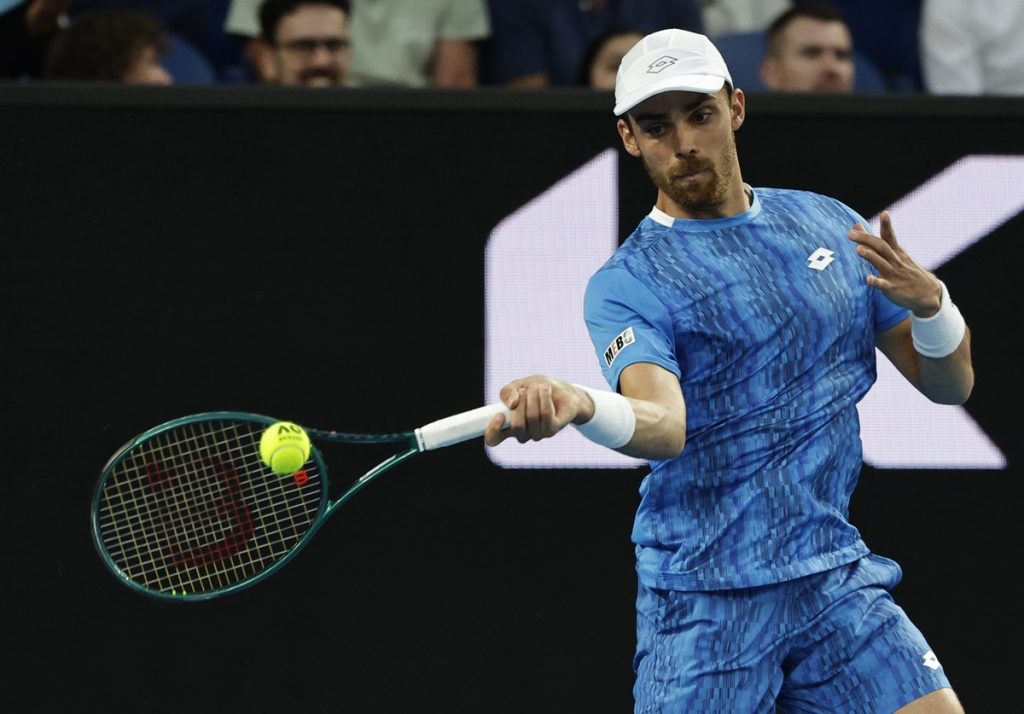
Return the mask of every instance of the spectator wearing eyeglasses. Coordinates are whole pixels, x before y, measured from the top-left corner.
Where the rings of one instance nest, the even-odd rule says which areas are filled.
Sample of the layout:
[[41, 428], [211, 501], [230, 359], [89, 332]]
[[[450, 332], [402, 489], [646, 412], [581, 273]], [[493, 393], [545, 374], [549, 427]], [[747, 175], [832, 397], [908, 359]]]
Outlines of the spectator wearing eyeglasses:
[[[353, 87], [382, 86], [421, 88], [430, 87], [465, 88], [477, 85], [477, 42], [490, 34], [486, 0], [348, 0], [351, 10], [346, 12], [348, 31], [352, 39], [351, 60], [347, 63], [346, 84]], [[260, 79], [274, 81], [273, 77], [265, 77], [267, 43], [263, 38], [257, 22], [263, 0], [231, 0], [224, 28], [229, 35], [244, 38], [249, 64]], [[306, 0], [298, 5], [316, 4], [322, 0]], [[265, 4], [280, 4], [273, 0], [267, 0]]]
[[266, 0], [260, 9], [261, 39], [262, 49], [254, 54], [260, 76], [265, 81], [287, 86], [341, 86], [345, 83], [350, 61], [349, 36], [349, 20], [350, 12], [348, 0]]

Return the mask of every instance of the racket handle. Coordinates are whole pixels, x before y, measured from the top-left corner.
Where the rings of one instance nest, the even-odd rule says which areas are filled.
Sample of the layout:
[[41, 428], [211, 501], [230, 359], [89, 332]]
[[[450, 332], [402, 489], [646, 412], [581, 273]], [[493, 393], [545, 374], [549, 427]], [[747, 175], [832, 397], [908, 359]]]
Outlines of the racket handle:
[[437, 420], [419, 428], [414, 431], [420, 452], [445, 447], [482, 436], [487, 425], [496, 414], [505, 414], [505, 429], [511, 413], [503, 403], [496, 403]]

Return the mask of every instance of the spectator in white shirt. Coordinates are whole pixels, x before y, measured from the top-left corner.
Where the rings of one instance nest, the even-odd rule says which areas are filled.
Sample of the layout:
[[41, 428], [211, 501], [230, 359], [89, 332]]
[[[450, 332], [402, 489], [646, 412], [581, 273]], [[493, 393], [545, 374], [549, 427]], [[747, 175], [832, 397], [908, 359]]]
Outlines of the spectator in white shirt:
[[925, 0], [921, 28], [921, 46], [925, 89], [937, 94], [982, 95], [1024, 95], [1024, 2], [1016, 0]]

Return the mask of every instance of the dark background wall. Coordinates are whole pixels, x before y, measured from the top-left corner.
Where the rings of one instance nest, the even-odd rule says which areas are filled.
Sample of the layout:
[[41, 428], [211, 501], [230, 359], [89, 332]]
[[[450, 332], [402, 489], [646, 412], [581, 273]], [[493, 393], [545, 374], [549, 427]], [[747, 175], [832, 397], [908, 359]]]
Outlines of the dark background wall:
[[[483, 245], [497, 221], [617, 141], [606, 97], [571, 93], [542, 95], [180, 90], [64, 89], [0, 86], [0, 287], [3, 297], [3, 433], [8, 434], [7, 489], [0, 506], [4, 561], [2, 609], [7, 653], [0, 701], [23, 709], [109, 711], [611, 712], [631, 709], [634, 575], [628, 537], [642, 471], [502, 471], [473, 443], [427, 455], [389, 474], [350, 503], [279, 576], [234, 597], [194, 606], [151, 602], [110, 578], [92, 548], [87, 525], [92, 488], [106, 458], [133, 434], [179, 415], [215, 409], [252, 411], [341, 430], [392, 432], [480, 404], [483, 373]], [[875, 551], [899, 559], [907, 575], [895, 595], [929, 638], [970, 712], [1010, 711], [1020, 643], [1019, 518], [1021, 447], [1013, 426], [1022, 389], [1013, 333], [1019, 315], [1020, 215], [939, 271], [973, 327], [978, 386], [967, 409], [1008, 457], [1004, 471], [865, 471], [851, 514]], [[811, 189], [832, 194], [869, 217], [953, 161], [970, 153], [1023, 154], [1024, 101], [752, 97], [739, 141], [745, 179], [753, 184]], [[625, 236], [648, 209], [654, 196], [639, 166], [623, 156], [620, 174], [621, 232]], [[373, 465], [326, 450], [336, 482]]]

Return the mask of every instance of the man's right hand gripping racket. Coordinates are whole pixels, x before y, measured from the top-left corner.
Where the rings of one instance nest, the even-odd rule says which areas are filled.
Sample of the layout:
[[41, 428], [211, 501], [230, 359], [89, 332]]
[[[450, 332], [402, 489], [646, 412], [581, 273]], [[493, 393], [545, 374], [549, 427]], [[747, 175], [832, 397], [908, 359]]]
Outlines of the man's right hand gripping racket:
[[[213, 412], [178, 418], [140, 434], [114, 454], [103, 469], [92, 504], [92, 536], [99, 553], [109, 570], [130, 588], [150, 596], [178, 600], [203, 600], [234, 593], [271, 575], [292, 558], [339, 507], [378, 476], [415, 455], [481, 436], [490, 420], [498, 413], [510, 414], [503, 404], [493, 404], [433, 422], [413, 431], [389, 434], [358, 434], [306, 429], [313, 443], [308, 460], [293, 474], [280, 476], [264, 463], [259, 451], [263, 430], [279, 420], [259, 415], [230, 412]], [[334, 500], [330, 500], [327, 470], [316, 443], [395, 444], [400, 449], [358, 479]]]

